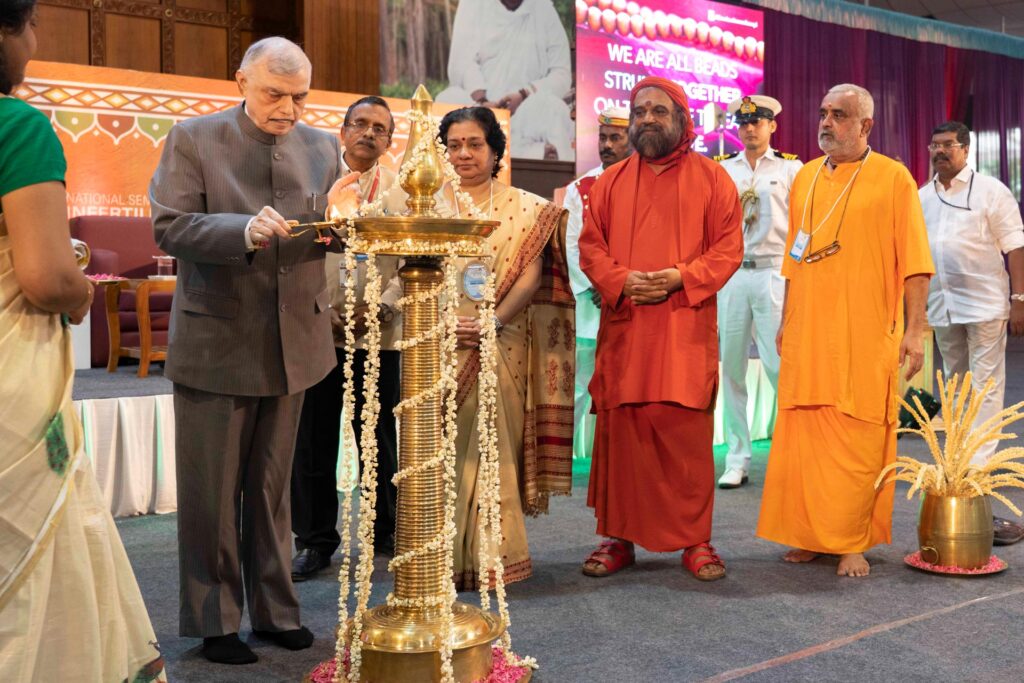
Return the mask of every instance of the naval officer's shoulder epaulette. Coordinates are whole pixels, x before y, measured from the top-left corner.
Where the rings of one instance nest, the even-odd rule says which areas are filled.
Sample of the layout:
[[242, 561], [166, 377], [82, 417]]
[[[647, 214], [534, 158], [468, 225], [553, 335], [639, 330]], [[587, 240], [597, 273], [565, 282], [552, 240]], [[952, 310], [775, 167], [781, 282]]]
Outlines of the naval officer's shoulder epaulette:
[[714, 155], [713, 160], [717, 162], [721, 162], [738, 156], [739, 152], [738, 151], [730, 154]]
[[776, 154], [780, 157], [786, 160], [799, 160], [799, 155], [792, 153], [785, 153], [775, 150]]

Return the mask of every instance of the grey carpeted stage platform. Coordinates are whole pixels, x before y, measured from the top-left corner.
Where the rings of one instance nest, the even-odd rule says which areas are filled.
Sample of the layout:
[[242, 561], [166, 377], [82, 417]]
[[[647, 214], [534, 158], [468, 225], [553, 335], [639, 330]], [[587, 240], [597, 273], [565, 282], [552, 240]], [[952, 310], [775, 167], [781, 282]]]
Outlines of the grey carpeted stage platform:
[[[541, 683], [569, 682], [782, 681], [1024, 681], [1024, 544], [995, 550], [1011, 567], [1001, 575], [976, 578], [950, 578], [921, 573], [903, 565], [902, 556], [916, 549], [916, 501], [906, 501], [904, 485], [897, 492], [893, 544], [871, 551], [872, 575], [864, 579], [837, 578], [834, 557], [796, 566], [780, 561], [782, 548], [753, 537], [768, 446], [761, 443], [749, 487], [717, 493], [714, 542], [729, 567], [726, 580], [704, 585], [681, 571], [678, 555], [640, 553], [637, 566], [607, 579], [589, 579], [579, 572], [580, 563], [595, 544], [593, 513], [585, 506], [586, 476], [579, 477], [572, 497], [554, 500], [550, 515], [527, 521], [535, 570], [532, 579], [509, 587], [515, 650], [535, 656], [542, 666], [533, 679]], [[228, 667], [209, 664], [197, 653], [199, 641], [177, 638], [177, 562], [174, 514], [117, 521], [142, 589], [173, 681], [244, 682], [297, 681], [317, 663], [332, 656], [337, 596], [337, 579], [329, 573], [298, 586], [305, 621], [318, 639], [310, 651], [286, 652], [252, 637], [246, 620], [241, 633], [262, 658], [254, 666]], [[1024, 400], [1024, 343], [1016, 340], [1009, 350], [1007, 403]], [[385, 561], [378, 559], [372, 605], [380, 604], [388, 589]], [[903, 439], [900, 454], [925, 456], [923, 444]], [[1012, 497], [1024, 503], [1024, 491]]]

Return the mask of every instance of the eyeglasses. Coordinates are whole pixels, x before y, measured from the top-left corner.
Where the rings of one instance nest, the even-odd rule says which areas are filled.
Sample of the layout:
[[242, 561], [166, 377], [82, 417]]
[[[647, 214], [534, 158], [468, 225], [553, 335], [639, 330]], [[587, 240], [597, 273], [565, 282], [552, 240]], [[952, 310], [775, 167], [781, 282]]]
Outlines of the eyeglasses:
[[803, 259], [805, 263], [815, 263], [835, 254], [840, 251], [840, 245], [838, 241], [835, 241], [821, 249], [815, 251], [807, 255]]
[[382, 125], [376, 124], [371, 125], [371, 124], [363, 122], [356, 122], [354, 123], [344, 124], [344, 127], [359, 135], [365, 134], [366, 131], [370, 128], [372, 137], [385, 137], [390, 135], [390, 131]]
[[961, 143], [947, 142], [941, 143], [930, 143], [927, 147], [928, 150], [933, 152], [941, 150], [946, 151], [961, 147], [966, 147], [967, 145]]

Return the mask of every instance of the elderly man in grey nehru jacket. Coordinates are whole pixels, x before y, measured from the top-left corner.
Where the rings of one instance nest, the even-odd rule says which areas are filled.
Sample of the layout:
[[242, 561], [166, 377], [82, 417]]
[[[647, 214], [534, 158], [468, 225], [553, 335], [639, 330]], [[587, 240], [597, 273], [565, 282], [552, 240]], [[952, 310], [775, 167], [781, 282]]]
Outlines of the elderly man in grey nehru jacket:
[[258, 658], [238, 636], [244, 595], [254, 634], [294, 651], [311, 646], [314, 634], [301, 625], [297, 596], [290, 577], [291, 536], [289, 482], [297, 428], [305, 389], [321, 380], [335, 364], [324, 264], [324, 246], [313, 242], [312, 232], [293, 239], [287, 220], [321, 220], [327, 205], [353, 204], [355, 173], [342, 178], [338, 138], [299, 123], [310, 87], [311, 63], [298, 46], [283, 38], [267, 38], [250, 46], [235, 77], [245, 101], [228, 111], [184, 120], [172, 128], [150, 187], [155, 237], [160, 248], [178, 259], [179, 271], [172, 313], [166, 375], [174, 384], [180, 590], [180, 636], [204, 638], [202, 652], [211, 661], [232, 664], [254, 663]]

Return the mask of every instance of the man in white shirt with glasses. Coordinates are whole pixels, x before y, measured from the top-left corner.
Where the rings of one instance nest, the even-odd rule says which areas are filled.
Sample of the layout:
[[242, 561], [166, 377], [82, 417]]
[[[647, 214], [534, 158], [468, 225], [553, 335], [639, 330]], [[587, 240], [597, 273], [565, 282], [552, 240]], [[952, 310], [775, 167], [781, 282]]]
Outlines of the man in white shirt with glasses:
[[[1009, 189], [997, 179], [974, 172], [967, 164], [971, 133], [964, 124], [950, 120], [934, 129], [929, 147], [935, 177], [919, 190], [936, 272], [929, 285], [928, 316], [942, 356], [945, 375], [972, 373], [974, 387], [981, 390], [991, 378], [995, 385], [985, 400], [975, 423], [980, 424], [1003, 408], [1007, 335], [1024, 336], [1024, 228], [1018, 203]], [[995, 543], [1000, 544], [1014, 543], [1024, 538], [1024, 527], [995, 518]], [[995, 452], [997, 442], [991, 442], [976, 453], [975, 464], [982, 464]]]

